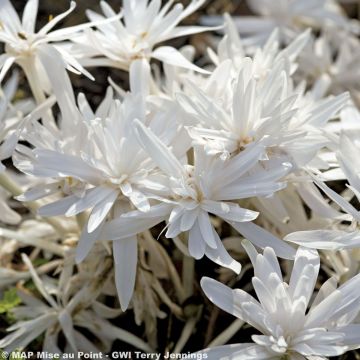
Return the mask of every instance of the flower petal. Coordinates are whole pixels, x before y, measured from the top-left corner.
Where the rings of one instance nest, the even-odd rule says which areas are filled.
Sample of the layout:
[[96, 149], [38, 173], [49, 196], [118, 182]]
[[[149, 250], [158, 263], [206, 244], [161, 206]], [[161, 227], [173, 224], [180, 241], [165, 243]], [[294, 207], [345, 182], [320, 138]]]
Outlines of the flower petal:
[[135, 281], [137, 268], [137, 237], [135, 236], [134, 236], [120, 240], [113, 241], [113, 249], [115, 265], [115, 279], [117, 291], [119, 298], [121, 308], [124, 312], [126, 310], [132, 297], [135, 285]]

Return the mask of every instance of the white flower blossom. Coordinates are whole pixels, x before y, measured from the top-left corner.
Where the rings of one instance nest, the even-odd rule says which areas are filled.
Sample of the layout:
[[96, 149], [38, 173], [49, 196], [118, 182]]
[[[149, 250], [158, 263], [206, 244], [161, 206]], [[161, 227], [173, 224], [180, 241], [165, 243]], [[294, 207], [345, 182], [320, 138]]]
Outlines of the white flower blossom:
[[[0, 148], [0, 160], [2, 161], [10, 157], [14, 150], [21, 132], [23, 116], [32, 109], [32, 102], [28, 100], [19, 101], [15, 104], [11, 103], [17, 89], [18, 83], [18, 74], [14, 73], [9, 80], [4, 86], [2, 90], [0, 86], [0, 139], [1, 143]], [[4, 164], [0, 163], [0, 171], [5, 170]]]
[[337, 94], [348, 90], [353, 96], [356, 101], [358, 101], [359, 93], [358, 80], [360, 75], [359, 70], [356, 65], [360, 55], [360, 43], [357, 38], [349, 36], [345, 34], [340, 37], [339, 44], [334, 44], [334, 41], [331, 39], [332, 35], [326, 32], [317, 38], [313, 38], [299, 58], [299, 78], [305, 78], [310, 83], [317, 83], [319, 79], [326, 78], [327, 82], [325, 90], [325, 93]]
[[324, 283], [317, 294], [316, 298], [311, 301], [320, 266], [320, 260], [316, 251], [303, 248], [298, 249], [290, 279], [288, 284], [284, 282], [281, 272], [280, 266], [272, 249], [267, 247], [262, 254], [258, 254], [255, 249], [248, 245], [248, 252], [254, 267], [254, 276], [252, 281], [258, 300], [240, 289], [233, 290], [222, 284], [210, 278], [203, 278], [201, 282], [202, 289], [212, 302], [227, 312], [248, 323], [264, 335], [252, 335], [253, 343], [228, 345], [203, 351], [209, 359], [282, 359], [286, 356], [290, 359], [304, 359], [314, 356], [324, 357], [341, 355], [358, 344], [360, 325], [352, 323], [360, 309], [358, 288], [360, 279], [359, 275], [353, 278], [338, 288], [333, 278]]
[[[169, 1], [161, 8], [162, 0], [123, 0], [123, 18], [117, 22], [99, 24], [96, 31], [87, 31], [84, 38], [73, 39], [77, 43], [74, 47], [82, 64], [89, 66], [108, 66], [128, 70], [133, 61], [139, 59], [145, 59], [149, 61], [152, 58], [171, 65], [183, 67], [201, 72], [206, 72], [189, 61], [177, 50], [170, 46], [157, 46], [158, 44], [175, 38], [212, 30], [212, 28], [193, 26], [179, 26], [180, 22], [200, 8], [206, 0], [194, 0], [186, 7], [179, 3], [173, 6], [173, 1]], [[115, 12], [104, 0], [100, 4], [104, 16], [89, 10], [87, 14], [90, 20], [94, 22], [115, 16]]]
[[[50, 44], [66, 40], [79, 33], [80, 31], [89, 26], [89, 24], [80, 25], [63, 29], [51, 31], [55, 26], [74, 10], [76, 6], [75, 2], [71, 2], [69, 10], [53, 18], [42, 28], [37, 33], [35, 28], [38, 9], [38, 0], [28, 0], [24, 9], [21, 21], [9, 0], [2, 0], [0, 7], [0, 42], [5, 43], [5, 53], [0, 56], [0, 83], [13, 63], [18, 63], [24, 70], [32, 86], [35, 81], [45, 89], [48, 89], [48, 81], [43, 73], [43, 67], [39, 50], [46, 44]], [[68, 68], [73, 71], [83, 73], [92, 78], [92, 77], [77, 61], [71, 54], [58, 48], [62, 55], [60, 55]]]
[[[143, 147], [150, 155], [160, 168], [169, 178], [168, 186], [170, 191], [169, 196], [161, 201], [174, 205], [169, 215], [166, 236], [172, 238], [185, 231], [189, 231], [189, 251], [191, 255], [198, 259], [205, 255], [214, 261], [232, 269], [236, 272], [240, 272], [240, 267], [229, 258], [217, 234], [211, 224], [209, 213], [216, 215], [234, 226], [242, 228], [242, 223], [251, 221], [257, 217], [257, 213], [240, 207], [232, 201], [251, 197], [264, 196], [270, 196], [275, 192], [283, 188], [284, 184], [278, 181], [288, 172], [291, 167], [287, 162], [278, 165], [273, 171], [271, 163], [267, 166], [256, 163], [263, 156], [264, 146], [261, 142], [250, 147], [245, 151], [227, 161], [208, 156], [200, 147], [194, 146], [194, 165], [184, 167], [174, 156], [169, 149], [146, 128], [140, 122], [136, 122], [138, 136]], [[279, 255], [289, 258], [293, 257], [293, 249], [284, 243], [274, 244], [277, 248]], [[112, 224], [114, 236], [116, 236], [116, 226]]]
[[[281, 37], [282, 43], [288, 43], [295, 38], [297, 34], [309, 27], [316, 29], [331, 27], [338, 29], [343, 29], [357, 33], [359, 30], [359, 26], [358, 22], [351, 22], [344, 14], [341, 6], [332, 0], [282, 0], [278, 1], [266, 0], [248, 0], [247, 3], [254, 15], [234, 17], [239, 32], [246, 38], [248, 45], [252, 46], [265, 43], [273, 29], [279, 28]], [[203, 23], [210, 24], [218, 23], [218, 17], [205, 17]]]
[[[150, 209], [151, 190], [152, 182], [147, 180], [155, 166], [147, 154], [143, 151], [136, 138], [132, 122], [136, 118], [146, 122], [146, 105], [141, 94], [129, 94], [121, 103], [118, 99], [114, 101], [111, 89], [97, 111], [93, 113], [83, 96], [79, 96], [79, 109], [65, 98], [62, 109], [63, 113], [63, 126], [67, 126], [69, 121], [75, 121], [72, 127], [72, 132], [68, 133], [69, 128], [60, 127], [55, 134], [34, 120], [24, 136], [35, 148], [31, 150], [23, 146], [18, 147], [18, 153], [15, 158], [17, 167], [25, 173], [51, 180], [45, 184], [33, 187], [17, 199], [24, 201], [33, 201], [56, 194], [66, 195], [41, 207], [38, 213], [43, 216], [56, 216], [60, 215], [73, 216], [91, 210], [88, 220], [85, 225], [79, 243], [77, 261], [84, 260], [95, 241], [102, 237], [101, 230], [108, 216], [117, 217], [135, 207], [146, 214]], [[117, 279], [122, 306], [125, 310], [130, 300], [135, 281], [137, 257], [137, 235], [130, 232], [124, 241], [114, 243], [114, 254], [116, 263], [126, 266], [126, 272], [119, 270], [127, 278]], [[163, 119], [160, 112], [152, 118], [152, 126], [161, 136]], [[126, 250], [128, 264], [124, 264], [121, 258]], [[77, 134], [81, 134], [82, 141], [79, 142], [73, 131], [76, 127]], [[136, 77], [139, 67], [134, 63]], [[64, 82], [65, 91], [71, 92]], [[134, 80], [133, 88], [139, 85]]]
[[[288, 235], [286, 240], [300, 245], [318, 249], [333, 250], [351, 249], [358, 248], [360, 244], [360, 231], [351, 226], [347, 230], [334, 228], [330, 230], [326, 230], [322, 229], [318, 230], [298, 231]], [[340, 148], [337, 157], [341, 167], [349, 183], [347, 186], [351, 192], [359, 202], [360, 196], [360, 183], [359, 172], [360, 164], [358, 156], [360, 150], [358, 140], [353, 136], [359, 133], [355, 132], [354, 134], [341, 133], [340, 144]], [[316, 179], [315, 182], [328, 197], [340, 206], [343, 211], [349, 215], [355, 226], [360, 220], [360, 212], [354, 206], [319, 179]]]
[[[189, 133], [196, 143], [205, 147], [209, 154], [222, 154], [227, 157], [245, 148], [249, 144], [267, 137], [268, 157], [283, 157], [293, 164], [298, 168], [308, 164], [329, 140], [322, 134], [321, 129], [345, 104], [348, 99], [348, 94], [342, 94], [337, 97], [310, 101], [308, 94], [304, 94], [305, 88], [300, 85], [294, 89], [292, 80], [284, 69], [284, 61], [279, 60], [266, 74], [264, 79], [258, 80], [255, 70], [254, 61], [249, 58], [244, 58], [242, 66], [238, 72], [235, 82], [230, 74], [222, 71], [216, 72], [216, 77], [228, 76], [227, 82], [222, 82], [227, 92], [223, 91], [222, 98], [213, 99], [213, 89], [208, 93], [196, 85], [191, 86], [191, 93], [179, 95], [180, 103], [188, 114], [195, 120], [195, 124], [189, 127]], [[216, 83], [217, 78], [211, 78], [211, 84]], [[224, 63], [224, 69], [229, 64]]]

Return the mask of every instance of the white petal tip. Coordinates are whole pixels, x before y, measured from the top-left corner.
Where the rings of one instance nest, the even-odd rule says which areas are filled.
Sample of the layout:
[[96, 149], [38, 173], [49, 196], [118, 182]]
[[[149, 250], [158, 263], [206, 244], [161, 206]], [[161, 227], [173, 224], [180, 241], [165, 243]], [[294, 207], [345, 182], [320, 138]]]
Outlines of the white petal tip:
[[22, 195], [15, 196], [14, 199], [18, 201], [22, 201], [20, 202], [26, 201], [26, 196], [25, 198], [24, 194], [20, 194]]
[[119, 296], [120, 307], [123, 312], [126, 312], [127, 308], [128, 310], [129, 304], [131, 299], [126, 300], [124, 299], [120, 299], [120, 298]]
[[214, 282], [214, 280], [208, 277], [202, 277], [200, 281], [200, 284], [202, 288], [205, 287], [212, 282]]
[[240, 263], [237, 262], [231, 266], [231, 270], [232, 270], [238, 275], [240, 274], [242, 267]]

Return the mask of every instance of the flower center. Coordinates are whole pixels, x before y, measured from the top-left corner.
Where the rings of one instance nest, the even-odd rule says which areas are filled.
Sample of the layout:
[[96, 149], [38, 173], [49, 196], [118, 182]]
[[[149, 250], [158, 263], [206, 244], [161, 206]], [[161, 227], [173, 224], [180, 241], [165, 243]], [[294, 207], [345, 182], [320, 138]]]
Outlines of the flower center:
[[271, 345], [272, 350], [279, 353], [284, 353], [287, 351], [288, 347], [288, 343], [283, 336], [276, 338], [272, 336], [270, 336], [269, 339], [273, 345]]
[[237, 142], [236, 148], [232, 153], [231, 151], [231, 156], [234, 156], [240, 153], [245, 150], [246, 146], [254, 141], [254, 137], [248, 136], [244, 137], [241, 137]]
[[191, 198], [197, 202], [200, 203], [205, 199], [205, 197], [196, 179], [191, 175], [190, 174], [188, 181], [187, 181], [189, 188], [190, 186], [194, 193], [195, 194]]
[[30, 56], [34, 53], [35, 49], [34, 43], [34, 39], [30, 34], [30, 36], [24, 32], [23, 31], [19, 32], [18, 32], [16, 37], [11, 43], [7, 43], [5, 46], [5, 50], [7, 53], [17, 57], [20, 56], [24, 57], [26, 56]]

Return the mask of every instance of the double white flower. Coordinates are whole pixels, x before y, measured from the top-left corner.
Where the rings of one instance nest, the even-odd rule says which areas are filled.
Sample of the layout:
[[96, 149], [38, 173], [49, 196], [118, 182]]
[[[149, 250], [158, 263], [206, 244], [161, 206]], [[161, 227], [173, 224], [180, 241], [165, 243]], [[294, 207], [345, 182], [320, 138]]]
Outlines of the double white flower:
[[282, 56], [264, 72], [264, 76], [260, 78], [256, 61], [244, 57], [235, 79], [228, 62], [223, 62], [209, 80], [209, 84], [213, 86], [217, 83], [223, 86], [222, 98], [217, 97], [217, 92], [209, 86], [201, 86], [192, 85], [187, 93], [179, 96], [180, 102], [184, 109], [195, 121], [194, 126], [189, 126], [189, 133], [196, 143], [203, 146], [209, 154], [221, 154], [225, 158], [244, 149], [248, 144], [258, 141], [267, 136], [267, 153], [269, 158], [284, 158], [298, 168], [308, 164], [313, 160], [317, 153], [329, 140], [322, 135], [322, 129], [325, 125], [345, 104], [348, 99], [348, 94], [342, 94], [335, 98], [316, 100], [307, 95], [303, 86], [293, 87], [293, 80], [290, 76], [288, 62], [291, 57], [290, 53], [284, 52]]
[[[12, 100], [15, 95], [18, 84], [18, 74], [14, 73], [6, 84], [2, 88], [0, 85], [0, 143], [1, 141], [0, 150], [0, 161], [2, 161], [12, 156], [14, 150], [22, 129], [24, 115], [32, 109], [33, 105], [30, 100], [25, 100], [19, 101], [15, 104], [12, 104]], [[0, 165], [0, 171], [4, 171], [5, 167], [1, 162]]]
[[191, 255], [198, 259], [205, 255], [222, 266], [226, 266], [238, 273], [241, 267], [229, 257], [219, 237], [211, 224], [209, 213], [215, 215], [232, 224], [252, 221], [258, 216], [256, 212], [244, 209], [232, 201], [259, 196], [270, 196], [275, 192], [283, 188], [285, 184], [278, 181], [288, 172], [291, 167], [288, 163], [283, 163], [274, 171], [258, 163], [264, 152], [264, 146], [260, 142], [227, 161], [223, 161], [219, 158], [208, 156], [201, 147], [194, 146], [194, 165], [184, 165], [179, 162], [169, 149], [146, 128], [140, 122], [136, 122], [137, 132], [143, 147], [157, 164], [160, 169], [169, 177], [170, 196], [162, 200], [174, 204], [168, 220], [167, 237], [172, 238], [185, 231], [189, 231], [189, 250]]
[[[345, 230], [344, 228], [336, 228], [329, 230], [316, 230], [300, 231], [289, 234], [286, 238], [288, 241], [311, 248], [330, 250], [353, 249], [360, 247], [360, 233], [356, 226], [360, 221], [360, 213], [356, 208], [340, 195], [338, 194], [319, 179], [315, 178], [316, 183], [324, 193], [342, 209], [345, 213], [349, 215], [352, 222], [352, 226]], [[351, 193], [351, 197], [355, 197], [359, 202], [360, 196], [360, 179], [359, 175], [360, 163], [358, 155], [360, 151], [359, 143], [355, 136], [359, 133], [356, 131], [352, 134], [344, 132], [340, 136], [340, 146], [337, 154], [337, 158], [349, 184], [347, 186]]]
[[[123, 19], [114, 22], [99, 24], [96, 31], [87, 31], [84, 37], [75, 39], [74, 49], [78, 54], [81, 63], [88, 66], [108, 66], [128, 70], [132, 62], [139, 59], [155, 59], [170, 65], [183, 67], [205, 73], [201, 68], [197, 67], [172, 46], [156, 46], [159, 44], [175, 38], [212, 30], [211, 28], [196, 26], [179, 26], [180, 22], [200, 8], [206, 0], [192, 0], [188, 6], [184, 8], [183, 4], [178, 3], [174, 5], [174, 1], [169, 1], [162, 7], [162, 0], [123, 0]], [[91, 11], [87, 12], [89, 19], [95, 23], [116, 16], [115, 12], [104, 0], [100, 4], [104, 16]]]
[[316, 297], [311, 301], [320, 266], [320, 260], [316, 251], [300, 247], [296, 253], [294, 265], [289, 282], [285, 283], [282, 276], [280, 266], [274, 252], [271, 248], [266, 248], [262, 254], [258, 254], [251, 245], [245, 243], [249, 255], [254, 268], [255, 276], [251, 279], [258, 299], [254, 298], [243, 290], [237, 289], [233, 290], [222, 284], [210, 278], [202, 278], [201, 283], [202, 288], [209, 299], [216, 305], [254, 327], [264, 335], [252, 335], [254, 343], [227, 345], [203, 351], [209, 360], [221, 360], [282, 359], [287, 358], [293, 360], [308, 359], [314, 357], [323, 358], [340, 355], [351, 349], [359, 347], [358, 340], [360, 332], [360, 325], [352, 323], [360, 309], [359, 292], [360, 274], [336, 289], [336, 280], [332, 278], [325, 282], [319, 290]]
[[[358, 33], [359, 29], [358, 21], [352, 22], [343, 14], [343, 10], [339, 4], [333, 0], [281, 0], [277, 1], [267, 0], [249, 0], [246, 2], [254, 15], [242, 16], [235, 17], [235, 22], [238, 30], [246, 39], [246, 44], [252, 47], [265, 43], [269, 35], [275, 28], [279, 29], [281, 37], [281, 42], [287, 44], [306, 28], [310, 27], [314, 29], [323, 29], [329, 27], [337, 29], [344, 29]], [[220, 22], [218, 17], [205, 17], [204, 22], [212, 24]]]
[[[47, 184], [32, 188], [19, 198], [23, 201], [32, 201], [58, 194], [65, 196], [40, 208], [39, 214], [43, 216], [56, 216], [60, 215], [73, 216], [91, 210], [79, 241], [77, 260], [81, 261], [85, 258], [96, 240], [103, 237], [101, 232], [106, 219], [116, 217], [135, 208], [145, 213], [150, 210], [150, 195], [146, 182], [155, 165], [139, 145], [133, 127], [134, 118], [147, 122], [145, 100], [141, 95], [128, 94], [123, 101], [113, 100], [113, 94], [110, 90], [97, 112], [93, 113], [83, 96], [79, 96], [79, 110], [67, 96], [63, 96], [63, 103], [60, 102], [63, 118], [60, 127], [55, 133], [36, 122], [29, 126], [24, 137], [36, 148], [32, 150], [20, 145], [16, 159], [17, 167], [28, 174], [51, 179]], [[122, 267], [116, 274], [122, 273], [126, 278], [117, 279], [122, 307], [125, 309], [130, 301], [135, 281], [137, 258], [137, 243], [136, 234], [129, 233], [123, 242], [114, 242], [115, 263]], [[147, 124], [161, 131], [162, 118], [160, 112], [151, 118], [154, 124]], [[64, 80], [64, 94], [72, 94], [71, 88], [67, 87]], [[68, 127], [70, 120], [75, 122]], [[106, 236], [105, 240], [113, 240]]]
[[[19, 64], [25, 72], [33, 91], [37, 94], [36, 86], [40, 86], [42, 90], [49, 90], [49, 86], [42, 63], [42, 50], [44, 45], [56, 43], [69, 39], [76, 35], [85, 28], [92, 26], [89, 24], [85, 24], [58, 30], [51, 30], [75, 9], [76, 5], [72, 0], [69, 10], [51, 19], [43, 28], [36, 32], [35, 28], [38, 9], [38, 0], [28, 0], [24, 9], [21, 21], [9, 0], [2, 0], [0, 6], [0, 42], [4, 43], [5, 47], [5, 53], [0, 55], [0, 84], [3, 79], [10, 68], [14, 63]], [[78, 62], [70, 53], [65, 51], [61, 48], [56, 49], [62, 53], [60, 55], [65, 66], [72, 71], [85, 74], [91, 78], [92, 77]]]

